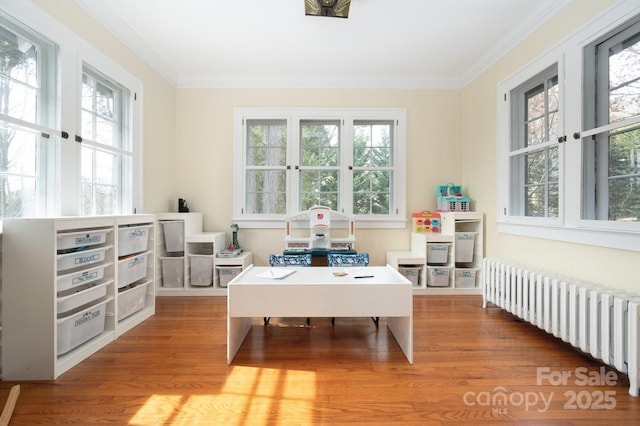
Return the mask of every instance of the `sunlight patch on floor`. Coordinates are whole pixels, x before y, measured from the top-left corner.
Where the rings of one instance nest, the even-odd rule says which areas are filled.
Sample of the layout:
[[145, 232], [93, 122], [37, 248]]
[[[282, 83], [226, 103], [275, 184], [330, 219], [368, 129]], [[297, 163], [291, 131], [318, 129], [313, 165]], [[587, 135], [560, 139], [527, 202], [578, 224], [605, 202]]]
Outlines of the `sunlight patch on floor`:
[[222, 422], [226, 425], [265, 425], [280, 421], [298, 421], [302, 424], [311, 423], [316, 384], [315, 372], [252, 367], [234, 366], [219, 394], [186, 397], [179, 395], [152, 395], [133, 418], [130, 425], [164, 424], [169, 425], [184, 425], [205, 424], [212, 421]]

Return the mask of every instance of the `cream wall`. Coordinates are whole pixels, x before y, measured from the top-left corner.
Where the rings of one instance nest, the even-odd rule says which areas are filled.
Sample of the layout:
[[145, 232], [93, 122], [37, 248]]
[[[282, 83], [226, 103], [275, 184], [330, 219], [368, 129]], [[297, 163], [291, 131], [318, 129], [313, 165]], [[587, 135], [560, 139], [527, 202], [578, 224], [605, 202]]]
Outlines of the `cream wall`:
[[170, 201], [176, 198], [175, 177], [175, 117], [176, 93], [175, 88], [127, 48], [108, 31], [89, 16], [71, 0], [33, 0], [33, 3], [55, 18], [90, 44], [141, 81], [144, 87], [142, 96], [143, 106], [143, 200], [144, 212], [150, 213], [168, 210], [171, 206]]
[[[34, 0], [35, 3], [141, 80], [144, 86], [144, 203], [146, 212], [175, 211], [177, 197], [187, 198], [192, 211], [203, 211], [205, 229], [228, 231], [232, 220], [233, 185], [233, 108], [268, 106], [293, 107], [401, 107], [407, 109], [407, 212], [435, 209], [435, 186], [449, 182], [461, 183], [474, 202], [474, 209], [485, 212], [486, 253], [556, 270], [583, 279], [599, 282], [623, 289], [638, 289], [634, 267], [640, 259], [639, 253], [498, 234], [495, 226], [496, 194], [496, 88], [498, 83], [542, 53], [613, 2], [609, 0], [575, 0], [560, 13], [515, 49], [462, 90], [356, 90], [176, 89], [103, 28], [76, 6], [73, 0]], [[357, 248], [370, 252], [373, 264], [383, 264], [386, 250], [405, 250], [409, 248], [409, 226], [398, 230], [357, 229]], [[256, 264], [265, 264], [268, 253], [282, 251], [282, 231], [240, 229], [239, 238], [241, 246], [256, 253]]]
[[587, 281], [605, 284], [615, 288], [636, 291], [640, 289], [637, 270], [640, 259], [640, 253], [502, 234], [498, 233], [496, 225], [497, 151], [497, 84], [502, 81], [573, 32], [582, 25], [614, 2], [601, 0], [575, 0], [561, 12], [473, 82], [464, 88], [462, 95], [463, 137], [463, 184], [469, 188], [470, 196], [477, 201], [478, 210], [485, 212], [485, 248], [487, 256], [509, 259], [531, 265], [553, 270]]
[[[461, 159], [461, 93], [457, 90], [352, 90], [208, 89], [179, 89], [177, 96], [177, 131], [176, 180], [180, 195], [188, 200], [191, 210], [204, 212], [205, 229], [229, 231], [233, 212], [233, 145], [234, 141], [233, 114], [234, 107], [401, 107], [407, 110], [407, 177], [408, 183], [407, 212], [435, 209], [435, 192], [437, 185], [449, 182], [460, 182], [462, 178]], [[409, 250], [410, 233], [408, 228], [388, 230], [358, 228], [356, 232], [356, 246], [358, 250], [370, 252], [371, 264], [385, 264], [386, 250]], [[269, 253], [283, 251], [284, 230], [263, 230], [241, 229], [238, 237], [241, 247], [254, 252], [254, 264], [266, 264]]]

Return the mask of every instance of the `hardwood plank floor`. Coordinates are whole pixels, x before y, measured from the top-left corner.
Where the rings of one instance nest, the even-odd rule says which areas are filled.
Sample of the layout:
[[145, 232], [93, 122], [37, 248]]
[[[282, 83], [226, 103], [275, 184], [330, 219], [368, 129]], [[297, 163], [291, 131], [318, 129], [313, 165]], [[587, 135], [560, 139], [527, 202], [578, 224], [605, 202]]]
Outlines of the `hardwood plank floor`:
[[[10, 425], [64, 424], [167, 425], [350, 425], [509, 424], [600, 425], [605, 423], [637, 425], [640, 421], [640, 399], [629, 396], [627, 377], [605, 367], [549, 335], [496, 308], [482, 309], [479, 296], [414, 296], [414, 364], [410, 366], [381, 318], [378, 330], [369, 318], [337, 318], [333, 328], [329, 318], [312, 318], [312, 327], [304, 327], [304, 318], [272, 319], [268, 328], [258, 319], [231, 366], [226, 365], [226, 297], [158, 297], [156, 315], [54, 381], [23, 382]], [[4, 402], [14, 382], [1, 382], [0, 397]], [[556, 381], [564, 373], [567, 379]]]

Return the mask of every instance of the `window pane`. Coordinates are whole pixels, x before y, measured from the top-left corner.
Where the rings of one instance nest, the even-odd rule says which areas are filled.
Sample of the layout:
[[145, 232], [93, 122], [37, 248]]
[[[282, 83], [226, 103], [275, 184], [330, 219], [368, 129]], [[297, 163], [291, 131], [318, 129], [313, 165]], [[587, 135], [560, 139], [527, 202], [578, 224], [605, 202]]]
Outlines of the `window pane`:
[[386, 121], [382, 122], [356, 122], [354, 124], [354, 144], [353, 159], [355, 167], [387, 167], [391, 166], [393, 160], [392, 155], [393, 150], [392, 143], [393, 122]]
[[530, 146], [539, 144], [545, 141], [545, 122], [544, 118], [539, 118], [535, 120], [526, 124], [527, 133], [526, 134], [526, 146]]
[[608, 202], [608, 220], [621, 221], [640, 221], [640, 129], [615, 133], [609, 137], [609, 143]]
[[633, 177], [624, 177], [609, 179], [609, 220], [616, 221], [640, 221], [640, 176]]
[[338, 197], [339, 179], [338, 170], [304, 170], [300, 172], [301, 202], [300, 210], [306, 210], [316, 205], [321, 205], [326, 206], [334, 210], [338, 210]]
[[636, 34], [621, 43], [609, 49], [609, 86], [610, 90], [609, 99], [609, 118], [610, 122], [615, 122], [633, 116], [640, 114], [640, 34]]
[[354, 214], [389, 214], [391, 210], [391, 171], [372, 171], [364, 170], [362, 171], [354, 171], [353, 176], [353, 210]]
[[37, 122], [37, 100], [39, 89], [38, 62], [38, 46], [32, 43], [25, 38], [11, 31], [7, 28], [3, 28], [0, 32], [0, 94], [0, 113], [4, 114], [33, 123]]
[[527, 168], [526, 177], [526, 181], [525, 181], [527, 185], [544, 183], [546, 178], [546, 158], [545, 151], [538, 151], [540, 152], [533, 153], [526, 156]]
[[285, 120], [274, 121], [258, 120], [250, 120], [247, 125], [247, 143], [246, 152], [247, 154], [246, 165], [251, 166], [286, 166], [287, 129]]
[[544, 189], [544, 185], [533, 185], [526, 188], [527, 192], [526, 213], [525, 211], [526, 216], [537, 217], [545, 217], [545, 208]]
[[39, 169], [40, 157], [42, 150], [41, 136], [25, 129], [6, 123], [0, 123], [0, 177], [2, 177], [2, 187], [0, 187], [0, 197], [2, 205], [2, 216], [7, 217], [36, 216], [40, 211], [37, 205], [44, 203], [44, 199], [38, 200], [36, 196], [40, 187], [44, 193], [46, 182]]
[[246, 173], [246, 186], [247, 190], [246, 201], [246, 214], [284, 214], [286, 211], [286, 175], [284, 170], [248, 170]]
[[3, 217], [12, 217], [37, 216], [36, 182], [35, 178], [27, 176], [17, 176], [0, 174], [0, 205]]
[[545, 112], [545, 107], [544, 86], [540, 85], [526, 93], [525, 97], [526, 103], [526, 115], [525, 120], [529, 121], [534, 120], [543, 116]]
[[323, 122], [317, 121], [301, 121], [301, 145], [300, 150], [302, 166], [339, 166], [340, 137], [340, 121]]
[[119, 185], [118, 155], [97, 150], [92, 148], [82, 147], [81, 185], [82, 195], [82, 214], [87, 215], [93, 215], [114, 214], [118, 213], [119, 205], [118, 189]]
[[125, 120], [129, 92], [99, 73], [86, 66], [83, 69], [81, 94], [82, 93], [81, 103], [82, 107], [81, 116], [81, 137], [106, 145], [129, 150], [130, 146], [130, 136], [127, 132], [126, 119]]

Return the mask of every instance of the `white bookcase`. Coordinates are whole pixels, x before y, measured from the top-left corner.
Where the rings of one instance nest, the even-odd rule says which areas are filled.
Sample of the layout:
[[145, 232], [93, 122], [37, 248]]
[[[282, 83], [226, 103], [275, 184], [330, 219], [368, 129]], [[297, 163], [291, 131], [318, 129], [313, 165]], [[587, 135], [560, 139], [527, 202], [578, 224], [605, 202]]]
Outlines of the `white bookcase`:
[[481, 268], [484, 250], [483, 225], [483, 215], [479, 212], [441, 212], [441, 232], [435, 233], [411, 233], [411, 251], [397, 252], [387, 252], [387, 263], [398, 269], [406, 268], [418, 271], [419, 275], [414, 287], [414, 294], [481, 294], [480, 284]]
[[[154, 215], [149, 215], [3, 219], [2, 319], [2, 379], [7, 380], [45, 380], [54, 379], [155, 313], [154, 254]], [[146, 260], [136, 262], [140, 255]]]
[[166, 296], [210, 296], [215, 295], [226, 296], [227, 290], [220, 279], [220, 267], [239, 267], [241, 271], [252, 263], [252, 252], [246, 252], [237, 257], [229, 258], [217, 258], [215, 254], [229, 246], [226, 232], [206, 232], [202, 230], [202, 212], [190, 212], [188, 213], [157, 213], [156, 251], [158, 258], [156, 274], [157, 278], [156, 294]]

